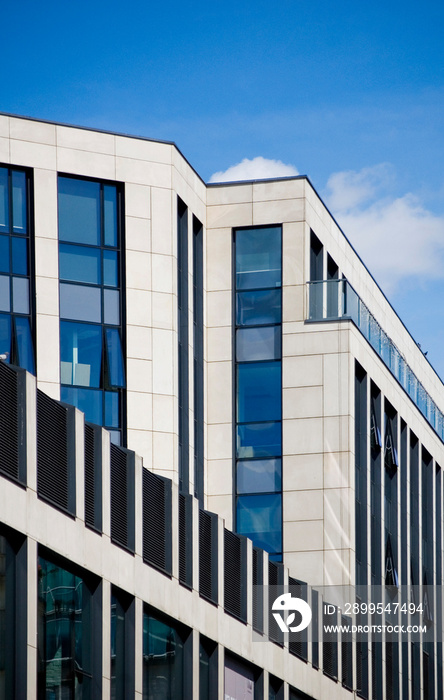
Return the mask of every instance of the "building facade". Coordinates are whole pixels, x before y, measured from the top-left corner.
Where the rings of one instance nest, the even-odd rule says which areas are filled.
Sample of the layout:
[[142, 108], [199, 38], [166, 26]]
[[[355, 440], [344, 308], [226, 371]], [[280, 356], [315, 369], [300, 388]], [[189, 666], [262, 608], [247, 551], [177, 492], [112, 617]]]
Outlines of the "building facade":
[[[423, 700], [443, 697], [442, 632], [442, 468], [444, 461], [444, 386], [305, 176], [206, 186], [173, 144], [0, 114], [0, 390], [0, 481], [0, 698], [200, 698], [346, 698]], [[388, 597], [405, 587], [421, 607], [429, 630], [414, 637], [324, 630], [330, 587], [371, 587]], [[271, 596], [287, 587], [311, 606], [312, 624], [295, 637], [281, 632], [270, 612]], [[375, 622], [373, 613], [358, 607], [363, 627]], [[335, 621], [344, 623], [344, 612], [332, 606]]]

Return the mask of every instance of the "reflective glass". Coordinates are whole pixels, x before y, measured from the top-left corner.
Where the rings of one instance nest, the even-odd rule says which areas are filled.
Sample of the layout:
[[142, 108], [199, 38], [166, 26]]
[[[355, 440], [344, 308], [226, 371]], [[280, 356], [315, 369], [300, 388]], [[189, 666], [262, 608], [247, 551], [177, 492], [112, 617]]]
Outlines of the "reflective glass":
[[103, 189], [104, 191], [104, 243], [108, 246], [117, 247], [117, 206], [116, 187], [105, 185]]
[[281, 459], [270, 459], [266, 460], [246, 460], [237, 462], [237, 493], [261, 493], [281, 491]]
[[19, 366], [24, 368], [32, 374], [35, 374], [34, 348], [31, 334], [29, 318], [16, 316], [14, 319], [16, 339], [18, 354], [18, 360]]
[[118, 278], [118, 259], [116, 251], [104, 250], [103, 253], [103, 281], [104, 285], [109, 286], [118, 286], [119, 281]]
[[120, 296], [119, 292], [114, 290], [104, 289], [104, 323], [112, 325], [120, 325], [120, 311], [119, 307], [120, 301]]
[[58, 212], [59, 240], [96, 245], [100, 245], [100, 183], [64, 177], [59, 177], [58, 184]]
[[85, 414], [85, 420], [102, 426], [102, 391], [94, 389], [89, 389], [61, 386], [61, 401], [73, 405]]
[[282, 552], [282, 531], [281, 527], [282, 519], [281, 494], [267, 495], [241, 496], [237, 498], [237, 532], [246, 536], [252, 539], [254, 545], [263, 549], [268, 552]]
[[0, 314], [0, 354], [8, 353], [8, 357], [5, 361], [9, 363], [11, 358], [10, 359], [11, 347], [11, 316], [6, 314]]
[[60, 279], [96, 284], [101, 284], [101, 270], [100, 249], [96, 249], [82, 246], [65, 244], [59, 244], [59, 259]]
[[183, 643], [176, 629], [151, 615], [145, 613], [143, 621], [143, 700], [150, 700], [155, 698], [164, 699], [179, 699], [185, 697], [185, 690], [183, 681], [184, 673], [184, 652]]
[[9, 198], [8, 194], [9, 190], [8, 181], [8, 170], [5, 168], [0, 168], [0, 230], [9, 230]]
[[121, 346], [120, 335], [118, 329], [112, 329], [106, 328], [106, 343], [108, 367], [107, 368], [108, 375], [107, 380], [109, 386], [118, 387], [125, 387], [125, 381], [123, 361], [123, 355]]
[[97, 287], [84, 286], [60, 283], [60, 314], [62, 318], [67, 318], [86, 321], [97, 322], [101, 323], [101, 289]]
[[238, 230], [236, 234], [236, 285], [237, 289], [264, 288], [281, 286], [281, 227], [272, 227], [271, 228]]
[[237, 292], [236, 296], [236, 324], [243, 326], [281, 323], [281, 290], [270, 289], [268, 290]]
[[111, 700], [123, 700], [125, 697], [125, 610], [116, 595], [112, 594], [111, 597], [111, 692], [110, 694]]
[[281, 420], [281, 362], [266, 362], [264, 363], [257, 363], [241, 364], [237, 366], [237, 422], [246, 422]]
[[110, 442], [116, 445], [119, 446], [122, 444], [122, 439], [121, 432], [116, 430], [108, 429], [108, 431], [110, 435]]
[[9, 246], [10, 236], [6, 235], [0, 235], [0, 272], [8, 273], [10, 267], [9, 250]]
[[237, 425], [237, 435], [236, 456], [243, 459], [258, 457], [280, 457], [282, 450], [281, 427], [281, 422], [270, 422], [266, 423], [260, 423]]
[[4, 276], [0, 275], [0, 311], [10, 311], [10, 280], [9, 276]]
[[13, 277], [12, 281], [13, 291], [13, 312], [18, 313], [29, 314], [29, 279], [18, 277]]
[[105, 426], [115, 428], [120, 428], [120, 413], [119, 409], [120, 399], [120, 394], [117, 392], [113, 392], [105, 391]]
[[102, 337], [102, 326], [67, 322], [61, 321], [60, 326], [61, 368], [61, 384], [73, 384], [79, 386], [99, 387], [101, 383]]
[[15, 236], [11, 238], [12, 250], [12, 273], [23, 275], [28, 275], [28, 264], [27, 243], [27, 239], [22, 237], [19, 238]]
[[267, 326], [237, 329], [236, 334], [236, 362], [265, 360], [278, 359], [281, 355], [281, 325], [277, 326]]
[[13, 216], [13, 230], [17, 233], [26, 233], [27, 227], [26, 196], [26, 177], [24, 172], [12, 171], [12, 182]]

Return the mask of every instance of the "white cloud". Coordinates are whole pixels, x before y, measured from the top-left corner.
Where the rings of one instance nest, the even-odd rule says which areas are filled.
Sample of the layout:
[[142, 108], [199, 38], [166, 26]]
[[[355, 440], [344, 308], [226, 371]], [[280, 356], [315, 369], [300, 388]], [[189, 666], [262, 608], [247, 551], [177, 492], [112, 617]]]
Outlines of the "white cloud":
[[420, 198], [409, 192], [401, 197], [381, 196], [382, 192], [390, 189], [394, 179], [394, 173], [390, 165], [381, 164], [371, 168], [365, 168], [358, 172], [351, 171], [335, 173], [328, 179], [326, 201], [345, 233], [377, 280], [388, 293], [395, 291], [406, 279], [444, 278], [444, 217], [436, 215], [426, 209]]
[[259, 156], [252, 159], [245, 158], [241, 162], [230, 167], [227, 170], [214, 173], [210, 178], [209, 182], [226, 182], [263, 179], [295, 176], [299, 174], [297, 170], [293, 165], [285, 164], [279, 160], [268, 159]]

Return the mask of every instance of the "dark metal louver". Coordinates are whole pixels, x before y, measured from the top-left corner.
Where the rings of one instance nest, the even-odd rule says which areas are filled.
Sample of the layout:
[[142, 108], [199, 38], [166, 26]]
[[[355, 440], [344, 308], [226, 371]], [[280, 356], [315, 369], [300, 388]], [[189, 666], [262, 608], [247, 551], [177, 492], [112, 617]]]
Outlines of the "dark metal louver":
[[224, 608], [226, 612], [243, 621], [246, 623], [246, 539], [224, 528]]
[[199, 512], [199, 590], [200, 596], [216, 604], [218, 601], [218, 536], [217, 530], [218, 526], [218, 519], [216, 514], [200, 509]]
[[347, 626], [351, 628], [352, 620], [345, 616], [341, 616], [341, 623], [342, 627], [341, 642], [342, 666], [342, 685], [349, 690], [352, 690], [353, 686], [353, 667], [352, 660], [353, 662], [352, 643], [352, 635], [350, 631], [345, 631]]
[[283, 646], [283, 634], [278, 625], [272, 613], [272, 607], [275, 600], [279, 595], [283, 594], [284, 569], [282, 564], [271, 561], [269, 561], [268, 570], [269, 596], [269, 639], [280, 646]]
[[26, 483], [26, 473], [25, 402], [25, 371], [12, 368], [0, 361], [0, 411], [1, 415], [0, 426], [0, 474], [4, 475], [22, 483]]
[[171, 564], [171, 520], [172, 516], [171, 501], [171, 481], [143, 468], [143, 561], [170, 576], [172, 571]]
[[134, 454], [111, 443], [110, 456], [111, 496], [111, 541], [134, 553]]
[[193, 580], [193, 563], [192, 532], [193, 497], [189, 494], [179, 493], [179, 582], [183, 585], [191, 589]]
[[254, 547], [252, 551], [252, 572], [253, 594], [253, 629], [258, 633], [263, 634], [263, 551]]
[[85, 423], [84, 443], [85, 475], [85, 524], [89, 527], [96, 530], [101, 531], [102, 524], [101, 501], [102, 475], [102, 470], [101, 427], [92, 425]]
[[[289, 651], [302, 660], [307, 661], [308, 646], [307, 637], [307, 630], [303, 630], [299, 632], [291, 632], [289, 636]], [[293, 597], [301, 598], [302, 600], [307, 601], [307, 584], [291, 577], [289, 577], [289, 582], [290, 592]], [[295, 620], [294, 624], [297, 625], [299, 621]]]
[[75, 510], [75, 492], [74, 485], [75, 481], [74, 408], [61, 403], [51, 398], [41, 391], [37, 389], [37, 488], [38, 496], [59, 508], [74, 514]]
[[337, 625], [337, 612], [331, 614], [332, 605], [324, 604], [323, 615], [323, 670], [324, 674], [335, 680], [338, 678], [338, 645], [337, 632], [331, 631], [329, 628]]

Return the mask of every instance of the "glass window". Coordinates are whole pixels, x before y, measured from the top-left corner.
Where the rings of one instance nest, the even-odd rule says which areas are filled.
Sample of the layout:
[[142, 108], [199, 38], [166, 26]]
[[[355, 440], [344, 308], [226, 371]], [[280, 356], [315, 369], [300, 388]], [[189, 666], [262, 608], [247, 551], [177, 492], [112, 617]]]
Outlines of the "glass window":
[[[0, 314], [0, 354], [8, 353], [8, 358], [7, 356], [6, 362], [10, 362], [11, 342], [11, 316], [4, 314]], [[1, 293], [0, 296], [1, 299]]]
[[84, 321], [101, 322], [101, 292], [100, 288], [60, 283], [60, 314], [62, 318], [74, 319]]
[[59, 177], [58, 217], [59, 225], [59, 240], [96, 245], [100, 245], [100, 183], [70, 178]]
[[101, 270], [100, 249], [76, 245], [60, 244], [59, 249], [59, 257], [60, 279], [95, 284], [101, 284]]
[[224, 679], [224, 698], [232, 700], [253, 700], [255, 696], [255, 684], [253, 671], [234, 659], [226, 656], [225, 660]]
[[78, 388], [61, 386], [61, 401], [75, 406], [85, 414], [85, 420], [102, 426], [102, 391], [93, 389]]
[[120, 339], [120, 335], [118, 329], [112, 329], [106, 328], [106, 341], [108, 364], [108, 380], [109, 386], [118, 387], [123, 387], [125, 383], [123, 363], [123, 357]]
[[10, 312], [10, 280], [9, 276], [4, 276], [0, 275], [0, 311], [5, 311]]
[[15, 233], [26, 233], [27, 227], [26, 195], [26, 177], [24, 172], [16, 171], [12, 170], [12, 189], [13, 211], [13, 229]]
[[242, 326], [281, 323], [281, 289], [269, 289], [267, 290], [238, 292], [236, 295], [236, 324]]
[[115, 428], [119, 428], [120, 424], [120, 415], [119, 404], [120, 396], [118, 392], [113, 392], [105, 391], [105, 426]]
[[237, 366], [237, 422], [246, 422], [280, 420], [281, 416], [281, 362], [270, 362], [268, 363], [257, 363], [241, 364]]
[[13, 287], [13, 311], [17, 313], [24, 314], [29, 314], [29, 283], [28, 279], [24, 278], [17, 277], [13, 277], [12, 281]]
[[28, 274], [27, 238], [19, 238], [15, 236], [11, 238], [12, 248], [12, 272], [16, 274], [24, 275]]
[[117, 205], [116, 188], [113, 186], [104, 185], [104, 241], [107, 246], [117, 247]]
[[236, 450], [238, 458], [271, 457], [279, 457], [282, 451], [281, 430], [281, 422], [270, 422], [266, 423], [258, 423], [237, 425], [237, 443]]
[[61, 358], [61, 383], [92, 387], [100, 387], [101, 383], [102, 339], [102, 327], [93, 325], [67, 322], [61, 321], [60, 326]]
[[8, 273], [10, 270], [9, 245], [10, 236], [6, 235], [0, 235], [0, 272]]
[[29, 318], [16, 316], [14, 319], [16, 342], [18, 354], [18, 359], [19, 365], [28, 371], [32, 374], [35, 374], [35, 368], [33, 346]]
[[118, 286], [119, 282], [118, 275], [118, 259], [116, 251], [104, 250], [103, 253], [103, 281], [104, 285], [109, 286]]
[[280, 358], [281, 354], [281, 325], [277, 326], [268, 326], [249, 328], [244, 328], [236, 330], [236, 359], [238, 362], [267, 360]]
[[271, 228], [238, 230], [236, 234], [236, 289], [243, 289], [277, 287], [281, 286], [281, 228], [276, 226]]
[[237, 466], [237, 493], [260, 493], [281, 491], [281, 459], [269, 459], [267, 460], [248, 460], [238, 461]]
[[9, 231], [9, 201], [8, 170], [5, 168], [0, 168], [0, 230]]
[[150, 700], [154, 698], [183, 698], [185, 693], [184, 682], [184, 647], [183, 642], [175, 627], [158, 619], [151, 614], [145, 613], [143, 631], [143, 700]]
[[114, 325], [120, 325], [120, 311], [119, 307], [120, 301], [120, 296], [119, 292], [114, 290], [104, 289], [104, 323]]
[[254, 546], [260, 547], [266, 551], [275, 553], [281, 552], [282, 544], [282, 538], [281, 525], [282, 521], [281, 494], [273, 494], [271, 495], [261, 495], [239, 496], [237, 499], [237, 532], [246, 536], [252, 539]]

